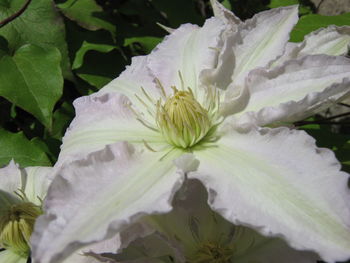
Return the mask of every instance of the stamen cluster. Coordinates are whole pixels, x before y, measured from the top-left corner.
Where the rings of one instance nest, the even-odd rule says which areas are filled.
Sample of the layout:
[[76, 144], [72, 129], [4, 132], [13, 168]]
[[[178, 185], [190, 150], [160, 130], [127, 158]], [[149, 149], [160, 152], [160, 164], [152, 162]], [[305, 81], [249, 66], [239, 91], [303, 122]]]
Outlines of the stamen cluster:
[[191, 147], [202, 139], [208, 132], [212, 125], [208, 113], [194, 97], [193, 93], [190, 88], [186, 91], [180, 91], [173, 87], [174, 95], [166, 100], [163, 106], [158, 100], [156, 122], [165, 139], [171, 144], [178, 147], [185, 148]]
[[20, 202], [22, 203], [15, 204], [8, 208], [4, 215], [0, 217], [0, 246], [6, 249], [11, 250], [17, 254], [24, 256], [28, 255], [30, 250], [29, 243], [30, 237], [33, 231], [35, 221], [38, 216], [42, 214], [41, 208], [34, 204], [30, 202]]
[[217, 243], [208, 242], [201, 244], [201, 245], [197, 251], [196, 255], [194, 256], [193, 260], [189, 260], [189, 263], [230, 263], [234, 253], [232, 248], [221, 245]]

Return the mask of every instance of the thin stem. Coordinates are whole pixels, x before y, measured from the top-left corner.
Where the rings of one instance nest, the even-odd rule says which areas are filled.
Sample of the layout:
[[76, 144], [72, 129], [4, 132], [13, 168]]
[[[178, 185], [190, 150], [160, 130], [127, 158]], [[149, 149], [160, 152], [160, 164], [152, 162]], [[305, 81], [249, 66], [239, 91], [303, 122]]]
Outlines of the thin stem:
[[338, 105], [344, 106], [350, 108], [350, 105], [345, 103], [338, 103]]
[[337, 122], [327, 121], [323, 121], [319, 120], [321, 121], [303, 121], [297, 122], [293, 125], [300, 127], [299, 126], [309, 125], [307, 124], [312, 124], [329, 125], [346, 125], [350, 124], [350, 122]]
[[319, 11], [320, 6], [321, 6], [324, 1], [325, 0], [321, 0], [317, 6], [316, 9], [316, 13], [320, 12]]
[[336, 115], [326, 118], [320, 121], [329, 120], [336, 119], [337, 118], [346, 116], [350, 115], [350, 112], [346, 112], [346, 113]]
[[295, 122], [294, 125], [297, 126], [301, 126], [309, 124], [344, 124], [350, 124], [350, 122], [331, 122], [331, 120], [341, 117], [350, 116], [350, 112], [346, 112], [346, 113], [336, 115], [326, 118], [320, 120], [310, 121], [303, 121]]
[[0, 21], [0, 28], [4, 26], [17, 18], [25, 11], [31, 2], [33, 0], [27, 0], [26, 2], [21, 9], [9, 17], [5, 19], [2, 21]]

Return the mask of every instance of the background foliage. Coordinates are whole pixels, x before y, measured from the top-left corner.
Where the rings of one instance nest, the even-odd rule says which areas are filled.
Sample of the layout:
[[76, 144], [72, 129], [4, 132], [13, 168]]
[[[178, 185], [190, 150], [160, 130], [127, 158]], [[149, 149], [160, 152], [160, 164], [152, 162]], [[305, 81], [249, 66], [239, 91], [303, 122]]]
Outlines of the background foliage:
[[[132, 56], [147, 54], [162, 40], [166, 33], [157, 23], [173, 28], [188, 22], [202, 25], [206, 18], [212, 16], [209, 0], [39, 0], [0, 0], [0, 86], [0, 167], [6, 164], [13, 158], [22, 166], [37, 165], [53, 165], [57, 158], [62, 137], [74, 114], [72, 103], [75, 98], [95, 92], [121, 73], [130, 62]], [[223, 0], [223, 4], [243, 20], [251, 17], [259, 11], [292, 4], [300, 4], [300, 20], [291, 34], [291, 41], [302, 41], [304, 35], [314, 30], [331, 24], [342, 25], [350, 25], [350, 13], [329, 17], [317, 14], [317, 7], [308, 0]], [[343, 165], [345, 170], [350, 171], [350, 130], [348, 113], [350, 106], [344, 103], [335, 109], [296, 124], [316, 138], [319, 146], [332, 148]], [[342, 117], [331, 117], [340, 113]], [[8, 18], [15, 15], [15, 19]]]

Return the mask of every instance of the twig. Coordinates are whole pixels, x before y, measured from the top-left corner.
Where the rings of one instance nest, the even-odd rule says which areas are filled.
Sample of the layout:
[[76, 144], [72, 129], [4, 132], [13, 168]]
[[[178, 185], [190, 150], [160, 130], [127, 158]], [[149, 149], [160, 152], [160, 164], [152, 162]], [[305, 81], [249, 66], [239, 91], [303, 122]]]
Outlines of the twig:
[[344, 117], [350, 115], [350, 112], [346, 112], [346, 113], [336, 115], [322, 119], [321, 121], [328, 120], [337, 119], [335, 118]]
[[321, 0], [317, 6], [316, 9], [316, 13], [320, 12], [319, 11], [320, 6], [321, 6], [324, 1], [325, 0]]
[[27, 0], [26, 2], [21, 9], [9, 17], [7, 18], [2, 21], [0, 21], [0, 28], [4, 26], [12, 21], [21, 15], [27, 8], [31, 2], [33, 0]]
[[350, 105], [345, 103], [338, 103], [338, 105], [345, 106], [345, 107], [349, 107], [350, 109]]
[[301, 122], [297, 122], [296, 121], [295, 126], [301, 126], [310, 124], [314, 124], [329, 125], [346, 125], [350, 124], [350, 122], [340, 122], [324, 121], [299, 121]]
[[329, 121], [331, 120], [342, 117], [349, 116], [350, 114], [350, 112], [346, 112], [346, 113], [336, 115], [326, 118], [320, 120], [310, 121], [303, 121], [295, 122], [294, 125], [297, 126], [301, 126], [309, 124], [350, 124], [350, 122], [333, 122]]

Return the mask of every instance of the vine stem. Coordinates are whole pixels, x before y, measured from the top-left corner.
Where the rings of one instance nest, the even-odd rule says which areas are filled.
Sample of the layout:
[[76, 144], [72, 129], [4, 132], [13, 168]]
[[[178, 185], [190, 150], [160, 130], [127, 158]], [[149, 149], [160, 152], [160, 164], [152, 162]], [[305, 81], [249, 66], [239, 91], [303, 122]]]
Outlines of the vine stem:
[[326, 118], [320, 120], [312, 121], [303, 121], [295, 122], [294, 124], [297, 126], [302, 126], [308, 124], [350, 124], [350, 122], [331, 122], [331, 120], [341, 117], [350, 116], [350, 112], [346, 112], [346, 113], [336, 115]]
[[27, 8], [31, 2], [33, 0], [27, 0], [26, 2], [21, 9], [12, 15], [2, 21], [0, 21], [0, 28], [11, 22], [20, 16]]

